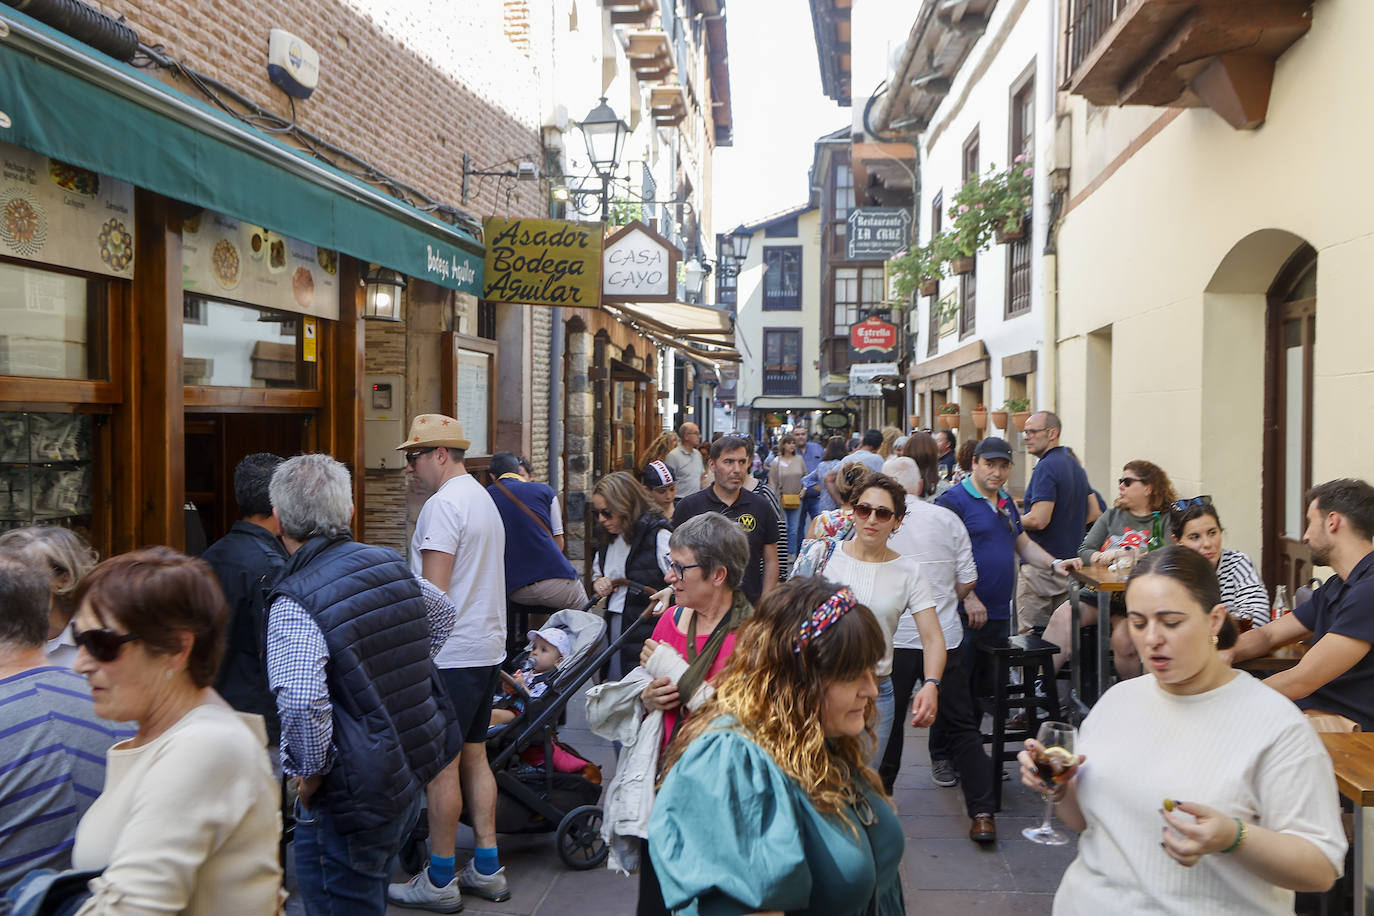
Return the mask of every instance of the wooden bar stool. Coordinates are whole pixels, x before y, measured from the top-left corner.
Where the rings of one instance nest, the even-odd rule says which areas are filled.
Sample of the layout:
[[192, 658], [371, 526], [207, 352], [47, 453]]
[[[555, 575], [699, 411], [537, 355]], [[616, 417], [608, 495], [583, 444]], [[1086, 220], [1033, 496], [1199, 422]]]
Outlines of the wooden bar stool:
[[[979, 651], [991, 655], [993, 660], [995, 693], [988, 699], [992, 718], [992, 733], [983, 735], [983, 743], [991, 743], [990, 757], [996, 806], [1000, 811], [1002, 790], [1002, 766], [1005, 762], [1014, 761], [1025, 739], [1035, 737], [1042, 721], [1061, 719], [1061, 711], [1055, 686], [1052, 659], [1058, 647], [1034, 635], [1011, 636], [1004, 646], [979, 645]], [[1024, 728], [1007, 730], [1007, 716], [1014, 711], [1024, 713]], [[1046, 687], [1046, 697], [1037, 697], [1034, 688], [1037, 676], [1043, 676]], [[1020, 671], [1019, 683], [1011, 683], [1012, 670]], [[1006, 750], [1006, 742], [1016, 742], [1017, 746], [1011, 751]]]

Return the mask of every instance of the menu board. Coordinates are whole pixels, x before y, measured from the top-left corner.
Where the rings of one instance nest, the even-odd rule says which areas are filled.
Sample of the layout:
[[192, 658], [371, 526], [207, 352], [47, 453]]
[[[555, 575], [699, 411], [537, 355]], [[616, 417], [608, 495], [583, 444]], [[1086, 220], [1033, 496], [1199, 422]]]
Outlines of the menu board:
[[204, 209], [184, 220], [182, 240], [183, 288], [190, 292], [247, 303], [261, 307], [331, 319], [338, 319], [338, 253], [286, 237], [264, 228]]
[[455, 418], [460, 421], [464, 435], [471, 442], [467, 452], [474, 455], [490, 455], [488, 439], [489, 422], [491, 358], [489, 354], [459, 348], [457, 352], [456, 381], [457, 402]]
[[0, 255], [112, 276], [132, 277], [134, 262], [133, 237], [134, 191], [132, 185], [9, 144], [0, 143]]

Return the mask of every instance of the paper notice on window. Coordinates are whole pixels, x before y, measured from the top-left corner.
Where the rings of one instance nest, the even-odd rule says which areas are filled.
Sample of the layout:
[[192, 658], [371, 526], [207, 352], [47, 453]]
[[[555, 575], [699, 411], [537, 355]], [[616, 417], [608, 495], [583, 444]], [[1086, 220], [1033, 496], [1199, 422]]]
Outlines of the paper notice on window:
[[302, 336], [302, 362], [313, 363], [317, 361], [317, 324], [315, 319], [306, 317], [303, 321]]

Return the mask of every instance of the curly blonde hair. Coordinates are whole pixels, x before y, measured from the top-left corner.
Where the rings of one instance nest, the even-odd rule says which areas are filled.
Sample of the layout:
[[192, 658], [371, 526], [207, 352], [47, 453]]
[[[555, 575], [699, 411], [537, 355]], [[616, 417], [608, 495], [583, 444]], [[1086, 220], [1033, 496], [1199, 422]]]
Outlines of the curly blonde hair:
[[680, 440], [676, 433], [669, 431], [664, 431], [656, 437], [638, 454], [636, 466], [641, 470], [653, 461], [662, 461], [671, 451], [679, 446]]
[[731, 716], [740, 728], [804, 791], [818, 811], [843, 817], [853, 831], [859, 829], [850, 816], [851, 784], [856, 777], [881, 793], [881, 783], [875, 771], [866, 764], [867, 752], [875, 738], [876, 704], [869, 702], [864, 735], [826, 739], [821, 717], [829, 684], [855, 679], [876, 665], [886, 651], [882, 627], [868, 608], [859, 604], [803, 647], [800, 653], [794, 652], [794, 642], [804, 621], [841, 587], [819, 576], [791, 579], [764, 597], [751, 617], [740, 627], [734, 650], [724, 669], [713, 680], [715, 695], [685, 721], [666, 752], [663, 773], [665, 777], [693, 740], [709, 730], [718, 717]]
[[901, 435], [901, 430], [894, 426], [886, 426], [881, 430], [882, 438], [882, 442], [877, 451], [880, 456], [885, 459], [891, 457], [894, 453], [894, 445], [896, 441]]

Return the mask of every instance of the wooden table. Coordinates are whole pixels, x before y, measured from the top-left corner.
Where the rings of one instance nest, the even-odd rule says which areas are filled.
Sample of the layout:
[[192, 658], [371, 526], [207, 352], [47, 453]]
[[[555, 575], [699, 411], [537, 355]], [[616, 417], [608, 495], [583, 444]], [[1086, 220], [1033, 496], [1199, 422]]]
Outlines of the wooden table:
[[1110, 641], [1111, 630], [1110, 611], [1111, 595], [1116, 592], [1124, 592], [1127, 579], [1105, 566], [1087, 566], [1070, 572], [1075, 585], [1070, 590], [1071, 624], [1071, 656], [1074, 662], [1072, 672], [1071, 706], [1082, 716], [1086, 716], [1088, 707], [1082, 698], [1081, 610], [1078, 584], [1096, 588], [1098, 615], [1097, 642], [1097, 697], [1101, 696], [1111, 685], [1113, 669], [1111, 664]]
[[1319, 734], [1332, 760], [1340, 794], [1352, 801], [1354, 806], [1353, 895], [1355, 916], [1364, 916], [1374, 911], [1374, 887], [1369, 886], [1374, 874], [1373, 863], [1366, 861], [1366, 857], [1374, 850], [1374, 817], [1368, 817], [1374, 807], [1374, 733], [1323, 733]]
[[1277, 648], [1272, 654], [1235, 663], [1234, 667], [1248, 672], [1259, 678], [1263, 678], [1275, 673], [1288, 670], [1297, 665], [1308, 650], [1306, 645], [1299, 643], [1293, 645]]

